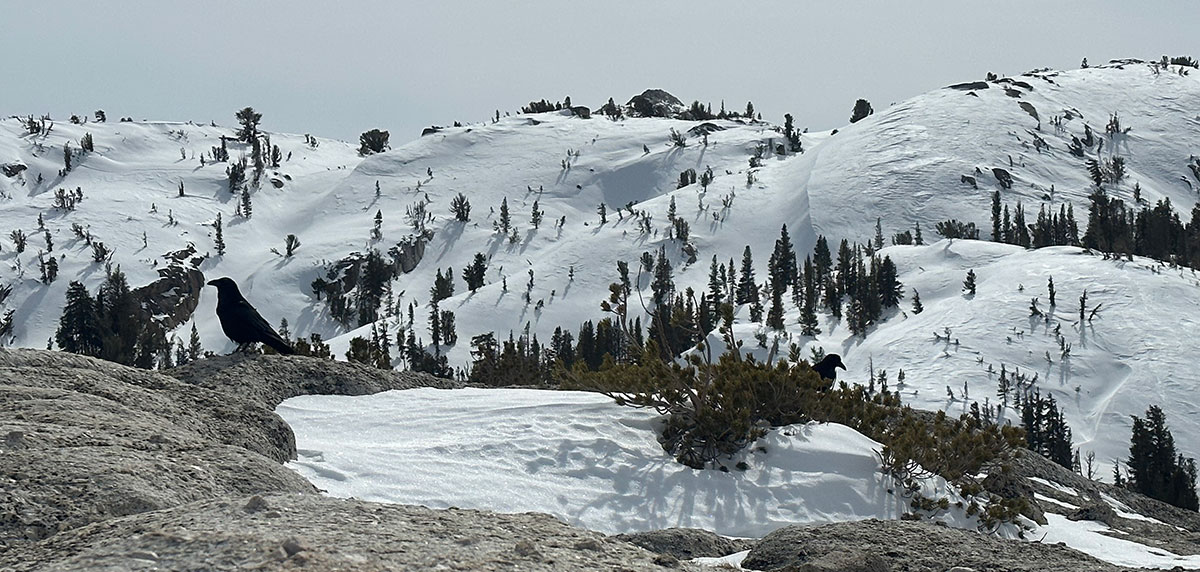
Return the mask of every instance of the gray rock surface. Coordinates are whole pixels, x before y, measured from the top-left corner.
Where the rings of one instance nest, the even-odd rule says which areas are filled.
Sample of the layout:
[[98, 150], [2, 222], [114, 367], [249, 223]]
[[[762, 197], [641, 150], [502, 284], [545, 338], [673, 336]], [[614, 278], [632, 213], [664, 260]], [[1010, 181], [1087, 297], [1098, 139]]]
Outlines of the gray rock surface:
[[48, 569], [63, 571], [188, 570], [382, 570], [563, 571], [592, 570], [665, 571], [677, 563], [598, 533], [572, 527], [542, 513], [498, 514], [469, 510], [436, 510], [414, 506], [381, 504], [300, 494], [273, 494], [253, 497], [226, 497], [110, 520], [61, 533], [38, 544], [11, 565], [16, 572]]
[[[1030, 572], [1052, 570], [1060, 572], [1103, 572], [1121, 569], [1061, 545], [1005, 540], [969, 531], [934, 525], [926, 521], [891, 521], [865, 520], [814, 527], [790, 526], [772, 532], [757, 543], [741, 565], [749, 570], [803, 570], [806, 564], [812, 564], [811, 570], [836, 570], [829, 567], [829, 560], [841, 554], [860, 554], [862, 558], [853, 559], [847, 570], [881, 570], [942, 572], [958, 565], [980, 571]], [[880, 562], [868, 556], [876, 556], [886, 567], [880, 568]]]
[[700, 557], [719, 557], [749, 549], [753, 545], [752, 541], [730, 539], [706, 530], [686, 528], [671, 528], [660, 530], [616, 535], [612, 538], [631, 543], [656, 553], [668, 555], [681, 560], [687, 560]]

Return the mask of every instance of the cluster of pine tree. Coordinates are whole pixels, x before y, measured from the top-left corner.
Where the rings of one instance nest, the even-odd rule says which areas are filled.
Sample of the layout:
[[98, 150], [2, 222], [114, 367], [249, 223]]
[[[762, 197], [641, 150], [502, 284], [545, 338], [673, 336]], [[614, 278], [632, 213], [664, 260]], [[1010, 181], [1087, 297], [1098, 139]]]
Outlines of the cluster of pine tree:
[[1103, 252], [1124, 255], [1138, 255], [1193, 268], [1200, 268], [1200, 202], [1193, 208], [1188, 223], [1183, 223], [1169, 200], [1165, 198], [1150, 206], [1143, 206], [1139, 209], [1127, 207], [1123, 200], [1110, 195], [1098, 186], [1089, 196], [1090, 202], [1086, 229], [1081, 239], [1071, 204], [1060, 205], [1058, 212], [1048, 211], [1043, 205], [1034, 224], [1026, 224], [1022, 206], [1018, 203], [1012, 215], [1007, 204], [1002, 206], [998, 190], [992, 197], [992, 237], [994, 241], [1034, 248], [1064, 245], [1082, 246]]
[[1144, 419], [1134, 415], [1128, 463], [1128, 479], [1123, 483], [1118, 471], [1116, 481], [1130, 489], [1150, 497], [1193, 511], [1200, 509], [1196, 490], [1197, 470], [1195, 460], [1176, 453], [1173, 436], [1166, 424], [1164, 412], [1157, 406], [1149, 406]]
[[551, 103], [545, 99], [538, 101], [532, 101], [529, 105], [521, 107], [521, 112], [526, 114], [550, 112], [551, 111], [560, 111], [564, 109], [568, 109], [572, 108], [570, 96], [567, 96], [565, 102], [559, 101]]
[[1026, 392], [1024, 396], [1019, 393], [1017, 403], [1022, 415], [1021, 425], [1025, 432], [1025, 439], [1027, 448], [1068, 469], [1072, 469], [1074, 464], [1071, 430], [1052, 395], [1042, 396], [1039, 390], [1031, 393]]
[[135, 293], [130, 288], [123, 272], [117, 267], [108, 271], [94, 298], [82, 283], [73, 280], [67, 288], [65, 305], [54, 340], [62, 350], [147, 369], [162, 365], [168, 367], [172, 362], [171, 345], [167, 341], [164, 330], [152, 316], [147, 315]]
[[1096, 189], [1090, 196], [1091, 204], [1089, 208], [1088, 227], [1083, 239], [1083, 246], [1111, 253], [1139, 255], [1194, 268], [1200, 268], [1200, 204], [1193, 207], [1190, 220], [1186, 225], [1181, 222], [1169, 199], [1162, 199], [1152, 207], [1145, 206], [1138, 210], [1127, 208], [1122, 200], [1108, 195], [1103, 189]]

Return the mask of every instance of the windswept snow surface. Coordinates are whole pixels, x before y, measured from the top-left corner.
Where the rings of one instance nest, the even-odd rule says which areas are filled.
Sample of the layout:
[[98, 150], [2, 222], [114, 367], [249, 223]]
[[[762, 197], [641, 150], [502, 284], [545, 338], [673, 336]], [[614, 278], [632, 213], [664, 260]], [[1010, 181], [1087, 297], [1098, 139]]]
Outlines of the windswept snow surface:
[[[655, 412], [618, 406], [608, 398], [592, 393], [502, 389], [413, 389], [359, 397], [310, 396], [288, 399], [277, 410], [296, 431], [299, 459], [288, 465], [333, 496], [430, 506], [486, 509], [503, 512], [545, 511], [571, 523], [611, 534], [674, 527], [699, 527], [730, 536], [757, 537], [791, 523], [823, 523], [872, 518], [893, 519], [908, 511], [908, 500], [879, 469], [879, 444], [838, 423], [798, 425], [771, 431], [747, 456], [745, 472], [728, 463], [728, 471], [691, 469], [670, 459], [655, 439]], [[924, 481], [925, 496], [957, 498], [939, 478]], [[940, 516], [957, 527], [972, 521], [958, 511]]]

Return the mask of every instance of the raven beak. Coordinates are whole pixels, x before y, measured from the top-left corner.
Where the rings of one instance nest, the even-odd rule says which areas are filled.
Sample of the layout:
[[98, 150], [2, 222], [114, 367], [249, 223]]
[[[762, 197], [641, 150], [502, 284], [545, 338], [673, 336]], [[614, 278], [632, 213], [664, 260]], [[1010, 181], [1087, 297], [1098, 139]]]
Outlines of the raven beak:
[[840, 362], [835, 366], [844, 370], [846, 370], [847, 369], [843, 363]]

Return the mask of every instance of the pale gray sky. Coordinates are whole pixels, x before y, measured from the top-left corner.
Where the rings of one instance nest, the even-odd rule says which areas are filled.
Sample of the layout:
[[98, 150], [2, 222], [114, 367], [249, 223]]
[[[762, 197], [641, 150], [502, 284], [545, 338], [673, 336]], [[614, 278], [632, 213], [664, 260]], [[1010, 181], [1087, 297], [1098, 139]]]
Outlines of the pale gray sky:
[[0, 115], [49, 113], [57, 119], [104, 109], [109, 117], [234, 123], [233, 112], [249, 104], [264, 115], [264, 129], [357, 141], [358, 133], [373, 128], [390, 130], [393, 147], [416, 138], [424, 125], [480, 121], [539, 99], [557, 100], [569, 94], [576, 105], [599, 106], [610, 97], [622, 103], [647, 88], [663, 88], [686, 102], [698, 100], [741, 110], [750, 99], [766, 119], [781, 123], [784, 113], [794, 114], [798, 128], [827, 129], [846, 124], [855, 98], [865, 97], [877, 108], [952, 83], [982, 78], [987, 71], [1012, 75], [1038, 67], [1076, 68], [1084, 57], [1097, 64], [1117, 57], [1200, 56], [1200, 9], [1194, 1], [990, 1], [960, 0], [864, 2], [855, 0], [722, 2], [700, 0], [619, 2], [406, 0], [369, 2], [128, 0], [105, 2], [0, 0]]

